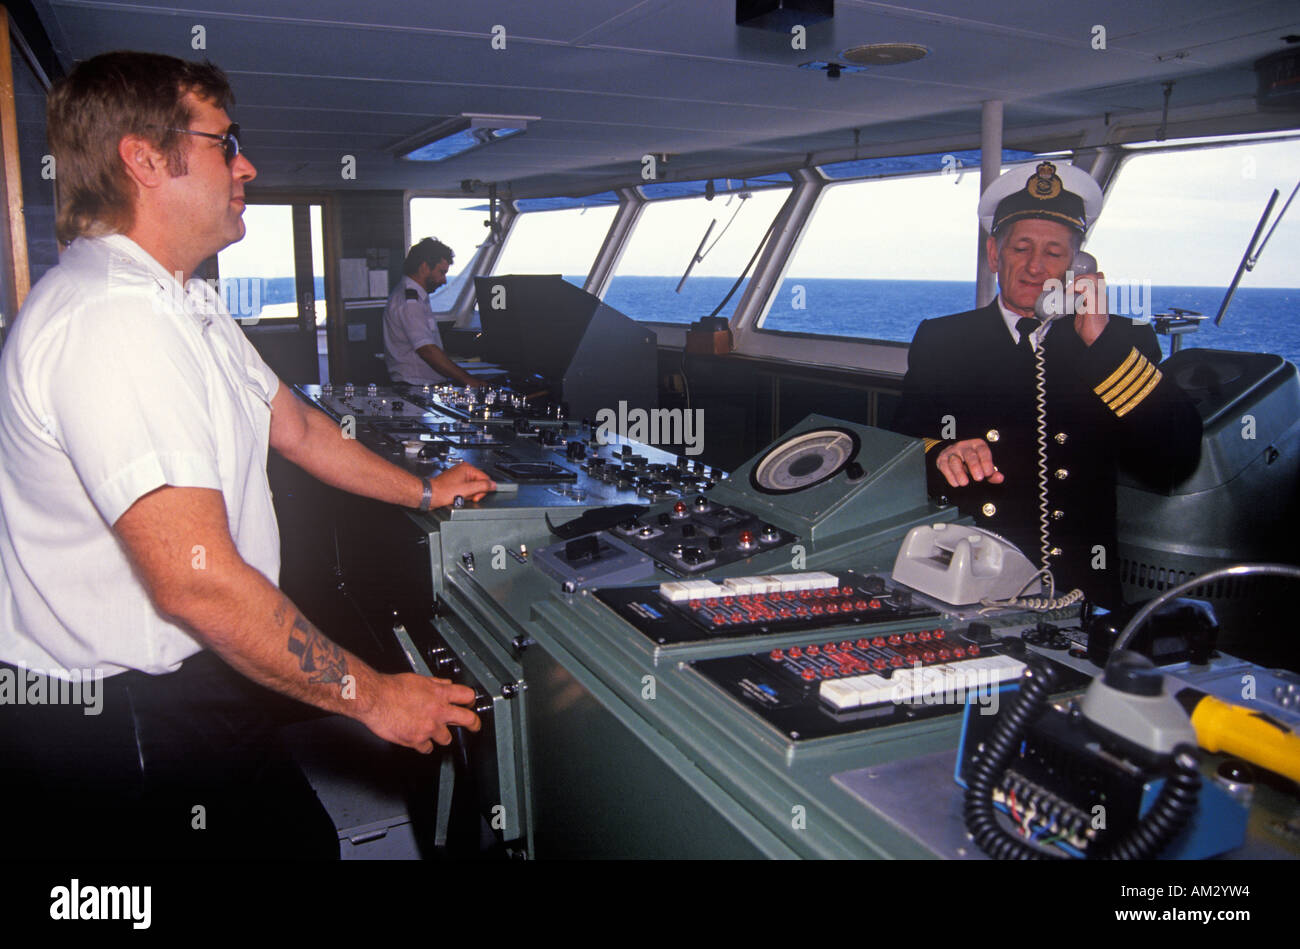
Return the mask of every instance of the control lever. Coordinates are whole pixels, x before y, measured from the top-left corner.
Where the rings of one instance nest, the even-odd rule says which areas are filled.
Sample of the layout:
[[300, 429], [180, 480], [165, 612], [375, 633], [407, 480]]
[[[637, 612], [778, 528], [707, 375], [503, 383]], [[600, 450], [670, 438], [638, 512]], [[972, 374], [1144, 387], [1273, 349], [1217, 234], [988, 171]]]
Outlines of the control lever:
[[[485, 813], [485, 805], [479, 786], [478, 775], [471, 765], [470, 746], [472, 735], [462, 726], [449, 726], [452, 739], [450, 754], [455, 779], [450, 789], [451, 800], [447, 815], [448, 845], [454, 851], [483, 854], [495, 851], [502, 845], [502, 833], [492, 825]], [[481, 721], [486, 721], [493, 712], [492, 697], [476, 690], [474, 699], [470, 706]], [[452, 828], [457, 829], [456, 840], [449, 839]], [[447, 789], [440, 786], [439, 793], [445, 793]]]

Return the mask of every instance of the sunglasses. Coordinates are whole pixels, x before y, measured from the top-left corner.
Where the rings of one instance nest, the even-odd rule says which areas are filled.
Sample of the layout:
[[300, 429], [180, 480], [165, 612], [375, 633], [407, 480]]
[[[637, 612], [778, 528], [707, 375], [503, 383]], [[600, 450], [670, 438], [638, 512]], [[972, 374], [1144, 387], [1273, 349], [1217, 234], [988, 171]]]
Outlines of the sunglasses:
[[232, 123], [223, 134], [210, 133], [192, 130], [166, 127], [166, 130], [213, 139], [221, 142], [226, 163], [230, 166], [241, 151], [238, 137], [240, 129], [238, 123]]

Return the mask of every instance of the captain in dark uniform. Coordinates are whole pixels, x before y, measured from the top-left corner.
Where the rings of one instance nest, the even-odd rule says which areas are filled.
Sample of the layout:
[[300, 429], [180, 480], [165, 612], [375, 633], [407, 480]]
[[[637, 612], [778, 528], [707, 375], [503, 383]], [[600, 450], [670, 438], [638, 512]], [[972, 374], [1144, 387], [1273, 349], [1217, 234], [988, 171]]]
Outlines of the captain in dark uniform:
[[[980, 219], [991, 235], [985, 247], [990, 268], [998, 274], [999, 297], [981, 309], [921, 322], [911, 345], [901, 404], [891, 428], [924, 439], [930, 494], [945, 497], [979, 525], [1011, 541], [1036, 565], [1050, 569], [1057, 596], [1077, 587], [1094, 603], [1113, 609], [1121, 604], [1116, 528], [1116, 477], [1120, 466], [1157, 488], [1187, 476], [1198, 461], [1201, 432], [1200, 416], [1183, 392], [1159, 370], [1160, 352], [1152, 327], [1108, 313], [1102, 273], [1066, 276], [1088, 226], [1101, 207], [1101, 191], [1088, 173], [1043, 161], [1032, 171], [1017, 168], [1000, 177], [980, 199]], [[1064, 300], [1072, 288], [1076, 313], [1043, 324], [1035, 313], [1035, 304], [1046, 289]]]

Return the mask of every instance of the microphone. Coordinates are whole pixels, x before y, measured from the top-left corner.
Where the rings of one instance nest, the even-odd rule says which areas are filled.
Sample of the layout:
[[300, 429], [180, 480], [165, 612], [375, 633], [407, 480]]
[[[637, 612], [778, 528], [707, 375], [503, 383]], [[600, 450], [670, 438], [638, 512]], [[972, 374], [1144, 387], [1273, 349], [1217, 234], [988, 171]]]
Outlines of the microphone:
[[[1064, 285], [1060, 290], [1044, 290], [1036, 300], [1034, 308], [1035, 315], [1045, 324], [1063, 316], [1074, 316], [1074, 293]], [[1075, 256], [1067, 273], [1067, 283], [1072, 284], [1073, 277], [1096, 273], [1098, 268], [1096, 258], [1089, 253], [1080, 251]]]

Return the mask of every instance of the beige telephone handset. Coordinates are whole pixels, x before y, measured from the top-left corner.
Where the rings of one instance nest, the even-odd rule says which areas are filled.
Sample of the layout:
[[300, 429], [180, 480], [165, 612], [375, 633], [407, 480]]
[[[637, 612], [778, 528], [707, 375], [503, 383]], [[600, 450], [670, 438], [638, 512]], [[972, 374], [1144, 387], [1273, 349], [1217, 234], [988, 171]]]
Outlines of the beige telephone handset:
[[1019, 596], [1040, 572], [1016, 547], [1000, 536], [975, 527], [944, 523], [914, 527], [908, 534], [896, 558], [892, 577], [895, 581], [942, 602], [954, 605], [978, 604], [984, 601], [1004, 601]]
[[1086, 252], [1080, 251], [1074, 257], [1070, 268], [1067, 272], [1065, 284], [1055, 290], [1044, 290], [1035, 301], [1034, 312], [1042, 324], [1036, 333], [1035, 347], [1039, 345], [1049, 323], [1058, 318], [1075, 315], [1075, 296], [1071, 287], [1065, 292], [1075, 277], [1097, 273], [1098, 263], [1094, 256]]

